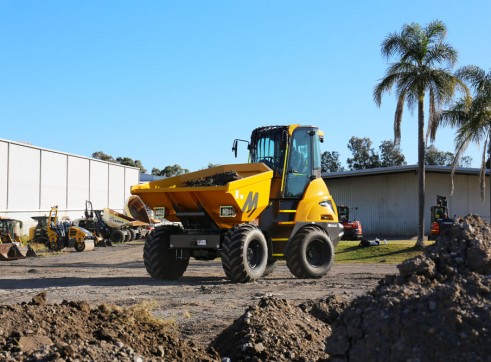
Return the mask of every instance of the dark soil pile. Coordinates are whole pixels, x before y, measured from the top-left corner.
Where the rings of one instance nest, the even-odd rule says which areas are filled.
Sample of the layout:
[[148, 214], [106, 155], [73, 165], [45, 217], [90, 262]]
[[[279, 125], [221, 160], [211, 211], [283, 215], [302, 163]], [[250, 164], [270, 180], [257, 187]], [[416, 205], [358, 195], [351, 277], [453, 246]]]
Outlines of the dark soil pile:
[[157, 320], [151, 316], [149, 309], [142, 305], [124, 309], [115, 306], [101, 305], [93, 309], [85, 302], [63, 302], [59, 304], [46, 304], [46, 294], [42, 293], [31, 302], [8, 306], [4, 305], [0, 306], [0, 361], [52, 361], [56, 360], [71, 361], [146, 361], [181, 360], [220, 361], [218, 355], [212, 350], [207, 351], [191, 342], [181, 341], [174, 325]]
[[219, 173], [209, 176], [202, 178], [191, 180], [186, 183], [186, 187], [214, 186], [223, 186], [232, 181], [238, 180], [242, 178], [236, 171], [226, 171], [228, 172]]
[[216, 349], [224, 359], [228, 357], [232, 362], [241, 361], [314, 361], [327, 358], [324, 348], [325, 337], [330, 334], [330, 327], [297, 306], [293, 306], [285, 300], [268, 297], [263, 297], [256, 306], [250, 306], [243, 316], [238, 319], [229, 327], [222, 332], [211, 344], [212, 348]]
[[333, 330], [326, 342], [326, 349], [332, 360], [371, 361], [489, 361], [491, 357], [491, 277], [491, 228], [479, 217], [470, 215], [460, 220], [443, 232], [434, 245], [428, 247], [423, 255], [409, 260], [399, 265], [400, 275], [387, 277], [379, 282], [379, 286], [368, 295], [360, 297], [353, 301], [332, 326]]

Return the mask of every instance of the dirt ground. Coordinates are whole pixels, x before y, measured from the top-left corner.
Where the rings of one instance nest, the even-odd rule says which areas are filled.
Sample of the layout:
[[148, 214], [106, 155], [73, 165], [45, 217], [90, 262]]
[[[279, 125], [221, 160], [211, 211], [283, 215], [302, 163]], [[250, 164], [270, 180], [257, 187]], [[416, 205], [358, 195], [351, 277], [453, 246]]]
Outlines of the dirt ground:
[[143, 240], [104, 248], [97, 248], [91, 252], [66, 251], [56, 255], [5, 262], [0, 262], [0, 304], [4, 305], [27, 302], [38, 293], [46, 291], [48, 304], [59, 304], [63, 301], [86, 301], [93, 307], [105, 303], [111, 303], [121, 306], [130, 306], [146, 300], [153, 300], [155, 304], [154, 312], [156, 316], [176, 323], [182, 337], [206, 346], [223, 330], [243, 314], [248, 306], [257, 304], [261, 298], [271, 296], [286, 300], [293, 305], [334, 294], [342, 295], [350, 299], [374, 288], [379, 280], [387, 274], [394, 274], [398, 271], [395, 265], [379, 264], [336, 264], [327, 276], [319, 280], [302, 280], [294, 278], [289, 272], [285, 264], [281, 263], [270, 276], [252, 283], [234, 284], [226, 280], [219, 260], [205, 262], [192, 260], [184, 276], [177, 281], [156, 281], [149, 277], [143, 265]]
[[147, 276], [142, 263], [142, 242], [120, 245], [85, 253], [67, 252], [48, 257], [0, 263], [0, 361], [150, 361], [173, 360], [198, 361], [427, 361], [488, 361], [491, 353], [491, 226], [478, 216], [468, 215], [442, 230], [442, 235], [421, 254], [398, 265], [336, 265], [328, 275], [318, 280], [294, 279], [282, 263], [272, 275], [253, 283], [234, 285], [225, 279], [219, 262], [192, 262], [184, 277], [174, 282], [154, 281]]

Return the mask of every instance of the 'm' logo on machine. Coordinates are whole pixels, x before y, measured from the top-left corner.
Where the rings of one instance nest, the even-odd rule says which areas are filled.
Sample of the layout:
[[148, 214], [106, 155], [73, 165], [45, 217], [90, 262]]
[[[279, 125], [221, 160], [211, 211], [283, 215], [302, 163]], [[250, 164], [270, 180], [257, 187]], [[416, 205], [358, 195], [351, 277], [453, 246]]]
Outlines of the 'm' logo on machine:
[[250, 191], [242, 208], [242, 212], [246, 213], [250, 213], [247, 215], [250, 216], [256, 211], [258, 205], [258, 201], [259, 193]]

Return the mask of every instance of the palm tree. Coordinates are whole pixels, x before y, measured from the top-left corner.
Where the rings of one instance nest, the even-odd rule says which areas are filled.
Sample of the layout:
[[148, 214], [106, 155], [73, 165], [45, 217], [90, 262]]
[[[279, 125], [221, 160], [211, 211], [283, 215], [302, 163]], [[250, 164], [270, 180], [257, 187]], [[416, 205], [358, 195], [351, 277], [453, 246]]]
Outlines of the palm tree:
[[[465, 151], [469, 143], [484, 144], [481, 164], [480, 181], [481, 198], [484, 202], [485, 196], [486, 153], [491, 154], [491, 71], [487, 72], [476, 66], [467, 66], [460, 69], [456, 72], [456, 76], [468, 83], [473, 90], [473, 97], [467, 96], [457, 101], [449, 110], [443, 111], [439, 120], [439, 125], [449, 125], [458, 127], [455, 142], [456, 151], [452, 171], [452, 193], [453, 191], [453, 176], [454, 170], [461, 156]], [[491, 199], [491, 186], [490, 188], [490, 201]]]
[[394, 87], [398, 98], [394, 121], [394, 143], [399, 146], [401, 135], [401, 124], [404, 105], [406, 103], [411, 111], [417, 106], [418, 114], [418, 189], [419, 193], [418, 224], [418, 235], [416, 247], [424, 247], [424, 209], [425, 187], [425, 165], [424, 161], [425, 143], [424, 127], [425, 123], [424, 116], [425, 95], [429, 92], [429, 107], [430, 111], [426, 138], [434, 138], [437, 124], [436, 119], [437, 110], [453, 96], [456, 85], [464, 85], [450, 70], [457, 61], [457, 51], [451, 46], [444, 42], [447, 32], [445, 24], [440, 21], [433, 21], [424, 28], [415, 23], [403, 26], [401, 32], [389, 34], [381, 44], [381, 53], [388, 60], [393, 57], [397, 57], [397, 61], [390, 64], [383, 79], [375, 86], [373, 94], [375, 103], [380, 107], [383, 93], [388, 92]]

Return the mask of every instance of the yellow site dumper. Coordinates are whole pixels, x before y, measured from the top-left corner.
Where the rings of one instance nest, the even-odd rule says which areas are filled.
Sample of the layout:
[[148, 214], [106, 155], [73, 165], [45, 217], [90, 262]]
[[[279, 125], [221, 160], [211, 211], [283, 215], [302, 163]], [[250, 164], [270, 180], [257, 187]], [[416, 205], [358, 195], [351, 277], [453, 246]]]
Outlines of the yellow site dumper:
[[191, 257], [200, 260], [212, 260], [221, 256], [223, 269], [228, 278], [235, 282], [246, 282], [255, 280], [273, 272], [277, 260], [285, 258], [289, 269], [297, 278], [318, 278], [324, 276], [332, 266], [335, 246], [341, 237], [343, 228], [339, 223], [335, 204], [321, 175], [321, 161], [320, 144], [323, 140], [323, 133], [315, 126], [288, 125], [263, 127], [253, 130], [250, 142], [236, 139], [232, 148], [237, 157], [238, 141], [248, 142], [249, 163], [225, 165], [133, 186], [130, 193], [140, 197], [145, 204], [171, 223], [157, 227], [147, 238], [144, 249], [144, 263], [149, 274], [156, 279], [177, 279], [183, 275]]

